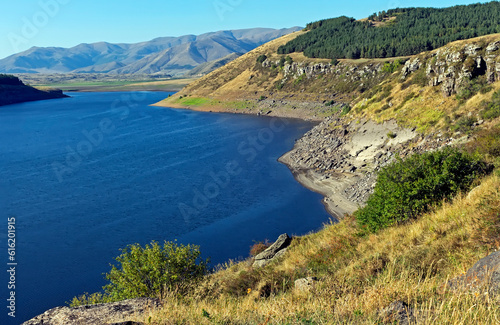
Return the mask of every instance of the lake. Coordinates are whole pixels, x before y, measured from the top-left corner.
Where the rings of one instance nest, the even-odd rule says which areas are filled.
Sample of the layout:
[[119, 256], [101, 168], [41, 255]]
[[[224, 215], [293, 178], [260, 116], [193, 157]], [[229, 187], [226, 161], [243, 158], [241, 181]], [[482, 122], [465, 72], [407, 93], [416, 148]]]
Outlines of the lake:
[[[3, 256], [5, 271], [14, 266], [16, 319], [7, 316], [8, 310], [5, 305], [0, 316], [0, 324], [18, 324], [51, 308], [63, 305], [79, 294], [99, 291], [106, 282], [103, 276], [120, 253], [119, 249], [133, 243], [147, 244], [153, 241], [176, 240], [180, 243], [200, 244], [203, 255], [211, 258], [211, 266], [228, 260], [248, 257], [250, 247], [255, 241], [274, 240], [282, 233], [300, 235], [320, 229], [330, 219], [321, 202], [321, 196], [306, 189], [296, 182], [287, 167], [277, 162], [278, 158], [293, 147], [294, 141], [313, 127], [312, 123], [298, 120], [230, 114], [208, 113], [148, 106], [168, 96], [165, 92], [119, 92], [115, 93], [68, 93], [72, 98], [26, 103], [0, 107], [1, 161], [0, 192], [3, 217], [0, 234], [4, 249]], [[4, 303], [10, 298], [9, 273], [4, 271], [1, 280]], [[8, 237], [15, 237], [15, 256], [9, 262]], [[12, 228], [8, 232], [8, 219]]]

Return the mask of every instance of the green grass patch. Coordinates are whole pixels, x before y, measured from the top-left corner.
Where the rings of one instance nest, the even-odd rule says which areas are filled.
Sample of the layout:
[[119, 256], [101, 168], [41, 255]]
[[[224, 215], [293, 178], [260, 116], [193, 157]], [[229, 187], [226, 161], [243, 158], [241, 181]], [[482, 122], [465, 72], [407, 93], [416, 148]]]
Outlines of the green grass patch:
[[207, 104], [210, 104], [211, 100], [207, 98], [201, 97], [182, 97], [177, 100], [177, 103], [188, 106], [199, 106]]

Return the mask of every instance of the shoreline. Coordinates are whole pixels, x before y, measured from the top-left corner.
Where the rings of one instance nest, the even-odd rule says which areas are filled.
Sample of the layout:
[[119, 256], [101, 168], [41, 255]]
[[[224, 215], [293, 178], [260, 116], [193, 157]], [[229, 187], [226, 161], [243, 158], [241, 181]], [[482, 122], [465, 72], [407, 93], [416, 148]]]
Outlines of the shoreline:
[[[298, 119], [309, 122], [311, 121], [319, 123], [323, 121], [325, 117], [315, 116], [311, 116], [307, 110], [308, 109], [286, 109], [286, 105], [273, 103], [274, 107], [268, 107], [265, 105], [274, 100], [256, 101], [256, 106], [253, 108], [249, 108], [241, 109], [229, 107], [223, 104], [219, 105], [215, 104], [205, 105], [206, 104], [198, 105], [186, 105], [175, 103], [166, 103], [163, 100], [150, 105], [151, 106], [168, 108], [183, 109], [202, 112], [227, 113], [261, 116]], [[319, 106], [319, 103], [303, 102], [311, 107]]]
[[[304, 187], [323, 196], [321, 201], [329, 215], [337, 221], [341, 220], [346, 214], [351, 214], [359, 208], [360, 204], [346, 195], [345, 194], [349, 187], [353, 187], [358, 182], [364, 178], [360, 173], [338, 172], [333, 175], [326, 175], [309, 168], [302, 167], [299, 163], [294, 162], [291, 156], [297, 149], [297, 143], [293, 148], [288, 151], [278, 158], [278, 162], [284, 164], [290, 171], [297, 182]], [[229, 113], [269, 117], [292, 118], [310, 122], [311, 121], [318, 122], [318, 124], [307, 132], [312, 132], [319, 125], [329, 118], [316, 118], [306, 117], [301, 114], [286, 114], [280, 109], [275, 110], [269, 114], [262, 115], [252, 112], [228, 108], [223, 106], [209, 105], [189, 106], [177, 104], [165, 104], [161, 101], [150, 106], [180, 109], [186, 109], [194, 111], [213, 113]], [[301, 139], [305, 138], [306, 134]]]
[[341, 194], [350, 186], [351, 186], [362, 178], [357, 175], [348, 175], [338, 174], [335, 178], [327, 177], [310, 169], [298, 169], [294, 168], [290, 159], [290, 156], [293, 150], [293, 149], [279, 158], [278, 161], [286, 166], [292, 173], [296, 181], [304, 187], [323, 196], [322, 203], [329, 214], [339, 222], [346, 214], [350, 214], [357, 210], [359, 206], [356, 202], [349, 200], [346, 196]]

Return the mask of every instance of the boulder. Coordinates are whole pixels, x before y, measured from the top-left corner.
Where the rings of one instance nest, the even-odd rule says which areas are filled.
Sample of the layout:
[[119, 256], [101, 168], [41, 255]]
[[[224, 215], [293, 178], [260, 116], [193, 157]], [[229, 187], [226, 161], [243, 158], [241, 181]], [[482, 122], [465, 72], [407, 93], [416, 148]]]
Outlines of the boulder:
[[22, 325], [61, 325], [84, 324], [121, 325], [133, 325], [144, 324], [135, 320], [145, 318], [145, 313], [159, 307], [160, 303], [158, 299], [148, 298], [136, 298], [113, 303], [80, 306], [78, 307], [58, 307], [51, 309], [40, 315], [23, 323]]
[[286, 248], [291, 244], [292, 238], [285, 233], [279, 236], [277, 240], [269, 247], [265, 250], [256, 256], [255, 255], [255, 260], [253, 266], [256, 267], [262, 267], [270, 263], [273, 259], [281, 257], [286, 252]]
[[314, 288], [315, 285], [318, 280], [316, 277], [306, 277], [308, 278], [303, 278], [295, 280], [294, 285], [295, 289], [296, 289], [299, 291], [309, 291]]
[[448, 283], [448, 288], [452, 290], [456, 290], [458, 289], [475, 291], [483, 289], [491, 294], [500, 294], [500, 251], [497, 251], [480, 260], [471, 267], [466, 273], [466, 274], [451, 280]]

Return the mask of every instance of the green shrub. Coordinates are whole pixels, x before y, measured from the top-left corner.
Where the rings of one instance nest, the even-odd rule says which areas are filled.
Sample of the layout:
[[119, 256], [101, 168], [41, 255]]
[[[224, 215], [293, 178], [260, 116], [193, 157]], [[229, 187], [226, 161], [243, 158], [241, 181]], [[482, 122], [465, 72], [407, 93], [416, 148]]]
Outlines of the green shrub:
[[286, 61], [285, 57], [281, 57], [278, 64], [279, 67], [282, 68], [284, 67]]
[[117, 301], [140, 297], [164, 297], [165, 293], [174, 290], [179, 293], [185, 293], [195, 281], [200, 280], [207, 272], [208, 260], [201, 260], [199, 247], [194, 245], [178, 245], [173, 242], [164, 242], [163, 247], [154, 241], [142, 248], [139, 244], [128, 245], [116, 259], [120, 266], [112, 265], [112, 270], [105, 276], [110, 283], [103, 287], [105, 294], [99, 293], [87, 294], [72, 299], [71, 306]]
[[[410, 80], [410, 84], [406, 85], [403, 86], [406, 88], [411, 84], [415, 84], [421, 87], [424, 87], [428, 85], [428, 81], [425, 69], [420, 69], [416, 72], [412, 74], [414, 75]], [[402, 84], [401, 90], [402, 89], [404, 89]]]
[[346, 105], [342, 107], [341, 116], [347, 115], [351, 110], [351, 107], [348, 105]]
[[463, 102], [469, 99], [475, 95], [480, 92], [484, 94], [492, 90], [492, 87], [488, 83], [485, 76], [481, 76], [468, 80], [464, 81], [457, 92], [456, 99]]
[[396, 138], [397, 134], [391, 131], [387, 133], [387, 137], [391, 139], [392, 139]]
[[111, 282], [104, 287], [107, 294], [114, 299], [120, 300], [141, 297], [153, 297], [158, 296], [163, 297], [165, 292], [174, 290], [181, 291], [185, 291], [190, 283], [201, 278], [207, 271], [208, 260], [204, 261], [200, 257], [199, 247], [194, 245], [178, 245], [172, 242], [165, 242], [162, 247], [156, 242], [152, 242], [151, 245], [146, 245], [144, 248], [137, 244], [127, 246], [115, 260], [120, 264], [119, 267], [113, 265], [110, 273], [106, 274], [106, 279]]
[[257, 63], [262, 64], [267, 58], [267, 56], [265, 54], [261, 54], [263, 55], [258, 56], [256, 60]]
[[456, 149], [447, 148], [443, 150], [421, 154], [414, 154], [404, 161], [399, 158], [393, 163], [381, 169], [373, 194], [369, 198], [365, 207], [358, 210], [355, 214], [359, 224], [368, 231], [375, 231], [411, 219], [428, 210], [430, 206], [446, 198], [450, 198], [458, 192], [469, 188], [476, 177], [486, 172], [487, 168], [486, 164], [478, 159]]

